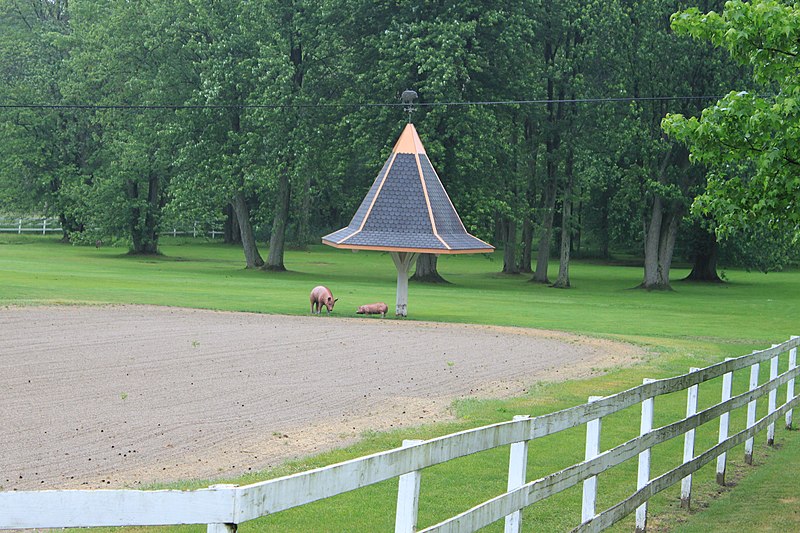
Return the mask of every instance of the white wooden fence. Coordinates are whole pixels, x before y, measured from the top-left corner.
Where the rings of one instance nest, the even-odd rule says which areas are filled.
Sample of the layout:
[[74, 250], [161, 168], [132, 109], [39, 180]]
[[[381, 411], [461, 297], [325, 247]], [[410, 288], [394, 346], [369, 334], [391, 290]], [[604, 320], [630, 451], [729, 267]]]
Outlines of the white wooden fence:
[[47, 233], [56, 232], [60, 233], [62, 230], [59, 219], [54, 217], [0, 217], [0, 232], [21, 234], [24, 233], [37, 233], [45, 236]]
[[[636, 531], [645, 531], [648, 498], [681, 481], [681, 500], [686, 506], [691, 498], [691, 474], [716, 459], [717, 481], [724, 484], [726, 452], [744, 442], [746, 461], [752, 461], [754, 437], [766, 429], [768, 445], [774, 443], [774, 424], [783, 416], [787, 427], [792, 426], [792, 411], [800, 399], [794, 392], [794, 381], [800, 371], [796, 359], [798, 336], [777, 346], [663, 380], [645, 380], [644, 384], [608, 397], [592, 397], [588, 403], [537, 417], [519, 416], [509, 421], [423, 441], [405, 441], [402, 447], [301, 473], [241, 487], [220, 485], [194, 491], [76, 490], [0, 492], [0, 529], [137, 525], [206, 524], [209, 532], [234, 532], [237, 524], [393, 478], [400, 477], [395, 532], [415, 532], [422, 469], [499, 446], [510, 445], [508, 491], [427, 529], [423, 532], [471, 532], [504, 518], [506, 533], [519, 531], [524, 508], [583, 482], [583, 516], [575, 531], [600, 531], [636, 510]], [[586, 460], [533, 481], [525, 482], [529, 442], [583, 424], [587, 427]], [[598, 513], [595, 508], [598, 474], [638, 456], [638, 489], [623, 501]], [[610, 449], [600, 451], [601, 419], [622, 409], [641, 405], [641, 435]], [[653, 479], [650, 474], [650, 453], [653, 446], [684, 434], [683, 464]], [[654, 397], [687, 390], [687, 416], [676, 422], [653, 429]], [[720, 423], [718, 444], [698, 454], [694, 449], [694, 429], [718, 418]], [[720, 402], [697, 413], [698, 386], [720, 376], [723, 384]], [[746, 428], [732, 435], [728, 434], [731, 410], [748, 406]], [[736, 396], [731, 395], [734, 372], [750, 368], [749, 390]], [[768, 394], [768, 414], [756, 421], [756, 401]], [[769, 379], [759, 385], [759, 367], [769, 361]], [[777, 406], [777, 392], [785, 385], [786, 401]], [[779, 358], [788, 353], [784, 373], [778, 374]]]
[[[35, 233], [43, 235], [56, 232], [61, 234], [62, 230], [60, 220], [55, 217], [0, 217], [0, 233], [14, 233], [18, 234], [27, 233]], [[207, 235], [213, 239], [224, 234], [222, 230], [213, 228], [209, 230], [202, 229], [195, 221], [191, 228], [185, 227], [174, 227], [170, 230], [166, 229], [160, 232], [161, 235], [170, 235], [174, 237], [181, 236], [190, 236], [195, 237]]]

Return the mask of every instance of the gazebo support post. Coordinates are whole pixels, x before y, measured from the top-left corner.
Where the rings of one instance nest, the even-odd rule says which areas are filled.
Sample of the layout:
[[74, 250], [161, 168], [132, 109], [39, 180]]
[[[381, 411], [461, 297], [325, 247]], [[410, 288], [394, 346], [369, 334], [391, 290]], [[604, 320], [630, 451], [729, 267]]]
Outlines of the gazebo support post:
[[411, 268], [417, 258], [418, 254], [410, 252], [391, 252], [391, 256], [395, 264], [397, 271], [396, 316], [407, 317], [408, 285], [408, 280], [410, 276]]

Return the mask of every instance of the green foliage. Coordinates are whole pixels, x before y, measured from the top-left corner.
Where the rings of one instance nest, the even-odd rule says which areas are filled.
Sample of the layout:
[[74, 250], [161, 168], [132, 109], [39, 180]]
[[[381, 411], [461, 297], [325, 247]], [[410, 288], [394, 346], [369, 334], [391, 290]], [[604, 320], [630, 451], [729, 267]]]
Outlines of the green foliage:
[[675, 520], [675, 533], [701, 533], [717, 530], [764, 531], [800, 531], [800, 514], [796, 512], [797, 494], [795, 483], [786, 473], [797, 471], [800, 466], [800, 440], [796, 433], [780, 443], [777, 450], [759, 450], [759, 452], [768, 454], [768, 458], [738, 483], [735, 489], [718, 500], [710, 502], [707, 507], [703, 506], [702, 512], [695, 514], [685, 524]]
[[765, 273], [781, 270], [791, 264], [796, 264], [800, 258], [800, 248], [793, 239], [791, 232], [777, 232], [761, 221], [756, 220], [751, 224], [739, 229], [725, 239], [722, 244], [723, 264], [733, 265]]
[[771, 0], [742, 1], [733, 0], [726, 3], [723, 13], [701, 13], [696, 7], [673, 15], [672, 24], [677, 32], [708, 41], [730, 53], [733, 59], [752, 68], [756, 91], [739, 90], [731, 92], [714, 105], [705, 109], [699, 118], [670, 115], [664, 120], [663, 129], [690, 148], [693, 160], [711, 166], [715, 172], [710, 176], [708, 191], [694, 202], [696, 210], [714, 215], [719, 221], [719, 230], [724, 236], [754, 226], [767, 227], [772, 231], [785, 231], [800, 237], [800, 206], [796, 205], [800, 186], [800, 111], [797, 105], [800, 89], [797, 73], [800, 66], [798, 43], [800, 32], [800, 10], [799, 6]]
[[[718, 94], [743, 77], [723, 53], [670, 30], [665, 17], [680, 5], [676, 0], [645, 3], [581, 1], [484, 3], [471, 1], [452, 3], [274, 0], [265, 3], [141, 2], [120, 4], [103, 0], [65, 2], [0, 0], [0, 100], [11, 103], [108, 105], [106, 109], [0, 109], [0, 200], [6, 208], [58, 215], [73, 242], [92, 242], [98, 238], [128, 243], [133, 251], [155, 253], [164, 219], [208, 225], [230, 221], [232, 200], [242, 208], [238, 222], [255, 225], [260, 240], [285, 235], [300, 247], [347, 223], [374, 179], [407, 117], [398, 107], [354, 106], [358, 103], [392, 103], [406, 87], [419, 91], [420, 104], [413, 116], [431, 159], [469, 231], [502, 247], [529, 246], [552, 219], [571, 228], [576, 241], [608, 255], [610, 249], [639, 250], [656, 199], [672, 217], [682, 215], [694, 197], [705, 189], [705, 169], [687, 167], [685, 153], [663, 138], [659, 125], [666, 112], [698, 113], [701, 102], [664, 100], [579, 104], [563, 101], [576, 98]], [[466, 101], [555, 99], [550, 104], [463, 106]], [[791, 57], [755, 72], [761, 81], [789, 71]], [[713, 169], [712, 190], [735, 186], [726, 169]], [[122, 110], [112, 107], [125, 104], [167, 106], [159, 109]], [[245, 245], [248, 264], [257, 264], [254, 241]], [[563, 205], [572, 206], [573, 220], [560, 221]], [[794, 113], [793, 98], [782, 102], [783, 113]], [[781, 205], [763, 194], [763, 209]], [[764, 48], [752, 61], [771, 57]], [[278, 255], [282, 237], [271, 244]]]
[[[17, 109], [0, 115], [0, 204], [6, 209], [67, 215], [65, 222], [68, 226], [78, 225], [70, 213], [74, 204], [70, 195], [62, 193], [62, 187], [70, 185], [81, 176], [88, 162], [86, 144], [90, 144], [87, 128], [87, 117], [68, 112], [33, 109]], [[5, 0], [0, 3], [0, 102], [13, 104], [20, 103], [62, 104], [66, 74], [65, 61], [69, 53], [62, 43], [71, 31], [65, 3], [37, 2], [19, 3]]]

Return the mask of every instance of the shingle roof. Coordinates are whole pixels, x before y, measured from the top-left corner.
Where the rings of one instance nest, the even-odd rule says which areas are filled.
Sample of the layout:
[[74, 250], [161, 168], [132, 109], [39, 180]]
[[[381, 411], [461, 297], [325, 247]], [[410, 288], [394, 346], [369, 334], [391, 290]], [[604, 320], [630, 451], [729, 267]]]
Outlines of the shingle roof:
[[339, 248], [421, 252], [443, 254], [492, 252], [495, 248], [467, 232], [431, 163], [413, 125], [409, 123], [401, 134], [392, 152], [348, 226], [323, 237], [322, 243]]

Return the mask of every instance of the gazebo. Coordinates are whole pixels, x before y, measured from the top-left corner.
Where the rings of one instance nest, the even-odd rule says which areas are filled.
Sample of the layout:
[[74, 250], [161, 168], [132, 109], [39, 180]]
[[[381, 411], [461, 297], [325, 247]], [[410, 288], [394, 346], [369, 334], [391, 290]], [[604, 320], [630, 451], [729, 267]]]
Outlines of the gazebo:
[[493, 252], [494, 248], [487, 243], [469, 234], [465, 228], [430, 161], [414, 126], [409, 122], [397, 141], [392, 152], [348, 226], [323, 237], [322, 242], [332, 247], [356, 250], [389, 251], [397, 269], [396, 316], [407, 316], [408, 280], [411, 269], [419, 253], [456, 254]]

